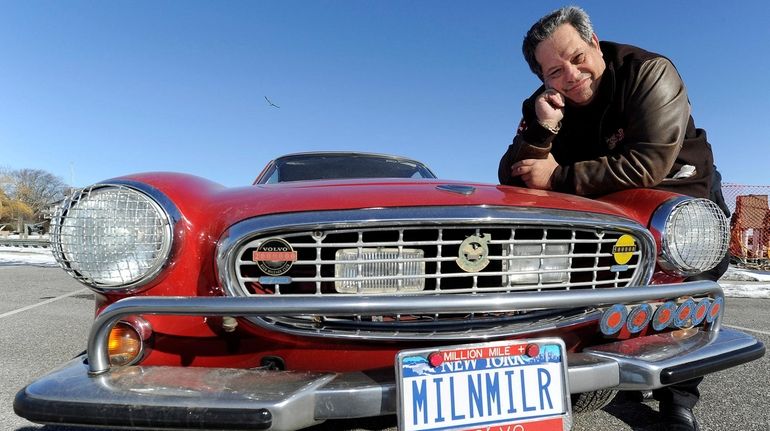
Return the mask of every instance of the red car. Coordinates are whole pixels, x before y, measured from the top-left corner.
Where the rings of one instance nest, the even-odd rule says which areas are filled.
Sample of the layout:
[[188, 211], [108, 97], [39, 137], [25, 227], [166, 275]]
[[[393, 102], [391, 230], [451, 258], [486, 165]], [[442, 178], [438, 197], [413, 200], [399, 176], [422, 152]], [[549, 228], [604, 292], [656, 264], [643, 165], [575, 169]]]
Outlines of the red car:
[[620, 390], [650, 390], [731, 367], [762, 357], [766, 347], [750, 335], [720, 326], [725, 301], [717, 282], [682, 280], [716, 265], [728, 247], [728, 222], [713, 202], [647, 189], [627, 190], [591, 200], [559, 193], [437, 179], [422, 163], [398, 157], [359, 153], [303, 153], [277, 158], [266, 167], [251, 187], [231, 188], [184, 174], [148, 173], [112, 179], [78, 191], [59, 208], [52, 224], [52, 250], [62, 268], [96, 293], [96, 315], [85, 354], [20, 390], [14, 404], [17, 414], [35, 422], [159, 429], [248, 429], [297, 430], [328, 420], [397, 414], [401, 430], [479, 429], [497, 425], [562, 431], [570, 428], [573, 412], [604, 406]]

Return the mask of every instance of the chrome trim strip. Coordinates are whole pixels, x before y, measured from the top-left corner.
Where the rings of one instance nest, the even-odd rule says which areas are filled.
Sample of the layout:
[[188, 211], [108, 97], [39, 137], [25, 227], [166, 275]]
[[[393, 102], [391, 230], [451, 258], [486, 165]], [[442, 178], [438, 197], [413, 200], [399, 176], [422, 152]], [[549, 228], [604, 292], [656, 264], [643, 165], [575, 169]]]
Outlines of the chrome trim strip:
[[[122, 317], [145, 314], [204, 316], [243, 316], [306, 315], [311, 316], [404, 314], [427, 313], [464, 313], [527, 310], [557, 308], [588, 307], [621, 303], [633, 303], [659, 299], [706, 295], [714, 298], [723, 296], [723, 292], [718, 283], [711, 281], [693, 281], [688, 283], [597, 290], [529, 292], [502, 294], [446, 295], [416, 296], [412, 295], [390, 296], [377, 296], [323, 297], [319, 295], [295, 298], [281, 296], [263, 297], [131, 297], [120, 300], [110, 305], [95, 319], [89, 335], [87, 348], [90, 372], [94, 374], [104, 373], [110, 369], [107, 345], [110, 330]], [[709, 329], [713, 331], [718, 330], [721, 322], [721, 314]]]
[[[635, 279], [630, 278], [618, 278], [616, 279], [592, 282], [549, 283], [545, 283], [541, 285], [501, 286], [498, 288], [492, 288], [484, 287], [483, 292], [502, 291], [507, 291], [521, 289], [531, 290], [535, 288], [550, 289], [609, 284], [616, 284], [620, 282], [630, 282]], [[608, 270], [612, 267], [600, 267], [584, 268], [573, 270], [550, 270], [524, 271], [512, 271], [508, 272], [502, 271], [492, 271], [483, 273], [485, 276], [524, 275], [532, 275], [554, 273], [571, 273], [588, 272]], [[400, 276], [400, 278], [420, 279], [443, 278], [441, 279], [456, 278], [463, 278], [469, 276], [465, 273], [443, 273], [441, 274], [433, 274]], [[359, 278], [353, 277], [331, 277], [295, 277], [291, 279], [296, 282], [343, 281], [357, 280]], [[394, 278], [399, 278], [394, 276], [374, 276], [366, 278], [369, 280], [382, 280]], [[242, 277], [241, 281], [258, 281], [260, 277]], [[460, 293], [465, 292], [465, 289], [452, 289], [452, 293]], [[324, 294], [324, 296], [332, 296], [336, 294]], [[440, 289], [436, 289], [436, 293], [442, 292]], [[634, 268], [637, 266], [632, 265], [628, 268]], [[377, 261], [373, 260], [367, 262], [369, 263]], [[403, 260], [399, 262], [405, 262], [408, 260]], [[430, 295], [431, 293], [422, 293]], [[470, 289], [476, 291], [476, 289]]]
[[[421, 340], [427, 338], [438, 341], [444, 341], [450, 343], [460, 341], [466, 341], [470, 338], [489, 340], [501, 339], [511, 335], [524, 336], [550, 330], [599, 321], [602, 313], [596, 309], [578, 314], [574, 312], [565, 317], [550, 317], [541, 318], [536, 321], [508, 322], [501, 319], [486, 318], [475, 322], [483, 328], [471, 331], [467, 320], [443, 321], [456, 327], [465, 328], [452, 331], [427, 330], [423, 328], [393, 328], [388, 332], [371, 330], [362, 326], [348, 331], [324, 328], [316, 330], [299, 327], [300, 323], [310, 326], [313, 322], [292, 322], [291, 317], [279, 316], [271, 321], [259, 320], [262, 325], [286, 333], [302, 336], [327, 337], [341, 339], [360, 339], [384, 341], [411, 340]], [[337, 322], [329, 322], [329, 326], [335, 327]]]
[[146, 183], [134, 180], [120, 179], [116, 179], [101, 183], [98, 183], [99, 186], [103, 185], [107, 186], [116, 185], [123, 185], [137, 190], [144, 193], [157, 202], [164, 210], [168, 216], [171, 222], [175, 225], [181, 220], [182, 216], [175, 204], [163, 193], [154, 187]]
[[694, 199], [687, 196], [679, 196], [670, 199], [661, 204], [654, 212], [650, 220], [650, 231], [657, 244], [657, 262], [663, 270], [677, 276], [684, 276], [692, 274], [685, 274], [681, 269], [674, 265], [669, 257], [665, 230], [668, 219], [671, 215], [676, 207], [685, 202]]

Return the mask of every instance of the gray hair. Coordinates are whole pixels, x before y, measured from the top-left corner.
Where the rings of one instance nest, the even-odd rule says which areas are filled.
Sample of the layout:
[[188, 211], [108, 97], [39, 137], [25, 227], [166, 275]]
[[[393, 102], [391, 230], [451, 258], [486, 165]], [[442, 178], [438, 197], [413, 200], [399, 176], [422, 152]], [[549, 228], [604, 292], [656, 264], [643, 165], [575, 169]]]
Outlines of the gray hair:
[[567, 6], [554, 11], [538, 20], [527, 33], [524, 39], [522, 48], [523, 54], [532, 72], [536, 74], [541, 80], [543, 79], [541, 67], [535, 57], [535, 50], [539, 44], [550, 37], [558, 27], [564, 24], [569, 24], [576, 29], [578, 33], [584, 41], [590, 44], [594, 33], [593, 28], [588, 15], [582, 8], [575, 6]]

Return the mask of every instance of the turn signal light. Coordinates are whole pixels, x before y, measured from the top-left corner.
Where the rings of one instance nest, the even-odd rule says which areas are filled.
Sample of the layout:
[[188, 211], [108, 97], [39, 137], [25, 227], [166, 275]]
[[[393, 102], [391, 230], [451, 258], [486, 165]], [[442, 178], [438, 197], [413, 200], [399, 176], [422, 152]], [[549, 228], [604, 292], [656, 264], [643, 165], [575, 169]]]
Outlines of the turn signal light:
[[143, 344], [142, 338], [137, 330], [128, 323], [121, 321], [114, 326], [109, 335], [108, 344], [108, 351], [111, 365], [116, 366], [122, 366], [134, 363], [142, 354]]

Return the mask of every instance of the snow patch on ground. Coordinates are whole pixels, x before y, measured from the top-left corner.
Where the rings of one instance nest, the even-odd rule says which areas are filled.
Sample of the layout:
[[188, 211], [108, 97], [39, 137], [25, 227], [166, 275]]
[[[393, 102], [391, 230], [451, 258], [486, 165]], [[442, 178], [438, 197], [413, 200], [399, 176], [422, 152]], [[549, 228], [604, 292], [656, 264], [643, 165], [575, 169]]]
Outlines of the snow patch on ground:
[[770, 272], [766, 271], [743, 269], [731, 266], [720, 280], [739, 281], [770, 282]]
[[51, 252], [50, 248], [20, 247], [0, 247], [0, 266], [15, 266], [20, 265], [43, 266], [58, 266]]
[[759, 298], [770, 299], [770, 272], [766, 271], [744, 269], [731, 266], [719, 281], [719, 283], [722, 287], [726, 297], [736, 297]]
[[739, 281], [736, 285], [732, 282], [724, 282], [720, 280], [719, 285], [720, 283], [726, 297], [738, 297], [762, 299], [770, 299], [770, 284], [759, 282], [756, 284], [741, 284]]

